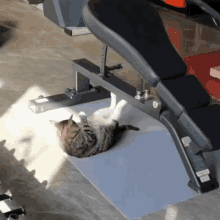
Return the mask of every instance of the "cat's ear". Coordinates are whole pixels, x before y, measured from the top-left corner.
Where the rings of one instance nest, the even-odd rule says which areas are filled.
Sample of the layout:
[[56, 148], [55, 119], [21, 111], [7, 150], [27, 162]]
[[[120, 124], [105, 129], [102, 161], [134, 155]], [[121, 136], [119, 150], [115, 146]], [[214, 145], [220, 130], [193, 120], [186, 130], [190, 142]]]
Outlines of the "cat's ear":
[[54, 125], [55, 127], [59, 128], [59, 122], [53, 121], [54, 120], [49, 120], [50, 124]]
[[68, 120], [68, 124], [71, 125], [73, 124], [72, 117], [73, 119], [73, 115], [71, 115], [71, 116]]

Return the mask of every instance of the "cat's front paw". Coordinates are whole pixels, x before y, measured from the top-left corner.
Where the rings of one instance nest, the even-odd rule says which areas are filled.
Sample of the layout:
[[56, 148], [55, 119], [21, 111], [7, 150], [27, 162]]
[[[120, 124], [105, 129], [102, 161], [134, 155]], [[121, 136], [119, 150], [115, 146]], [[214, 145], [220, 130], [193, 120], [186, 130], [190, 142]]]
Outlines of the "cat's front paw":
[[86, 116], [86, 113], [82, 111], [80, 113], [79, 111], [79, 116]]
[[80, 113], [79, 111], [79, 115], [80, 121], [84, 123], [85, 124], [87, 124], [87, 116], [85, 112], [81, 111]]
[[132, 114], [132, 105], [130, 105], [127, 101], [123, 100], [121, 100], [117, 105], [115, 109], [114, 108], [114, 113], [112, 115], [112, 119], [116, 120], [117, 121], [121, 120], [121, 119], [129, 117], [127, 116], [131, 114]]

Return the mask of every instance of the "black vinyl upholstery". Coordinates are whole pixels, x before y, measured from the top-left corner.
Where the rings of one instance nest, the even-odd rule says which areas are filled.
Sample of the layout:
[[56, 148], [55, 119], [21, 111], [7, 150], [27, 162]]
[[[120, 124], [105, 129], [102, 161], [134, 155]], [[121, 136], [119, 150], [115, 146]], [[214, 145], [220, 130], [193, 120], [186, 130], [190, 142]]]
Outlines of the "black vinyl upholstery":
[[[159, 14], [155, 8], [146, 0], [89, 0], [82, 9], [84, 22], [94, 35], [104, 43], [112, 48], [128, 61], [150, 85], [156, 87], [160, 98], [167, 105], [168, 109], [174, 113], [178, 118], [179, 123], [190, 137], [198, 144], [202, 151], [208, 151], [220, 149], [220, 142], [217, 135], [213, 134], [220, 131], [220, 125], [218, 125], [219, 115], [219, 110], [218, 106], [212, 106], [210, 97], [197, 78], [193, 75], [187, 75], [187, 67], [172, 45], [166, 32]], [[217, 129], [212, 134], [212, 129]]]
[[[184, 75], [186, 76], [179, 77], [175, 79], [163, 80], [157, 85], [157, 91], [160, 96], [167, 104], [174, 113], [174, 114], [179, 117], [183, 112], [185, 108], [186, 111], [202, 107], [202, 106], [206, 106], [210, 104], [210, 97], [209, 95], [198, 80], [196, 76], [192, 75]], [[170, 94], [171, 92], [172, 96]]]
[[187, 72], [187, 67], [186, 65], [173, 47], [167, 35], [162, 21], [155, 8], [150, 5], [146, 0], [102, 0], [104, 1], [96, 0], [98, 1], [93, 0], [88, 3], [90, 9], [94, 16], [106, 26], [120, 36], [129, 43], [142, 55], [144, 59], [158, 75], [158, 77], [154, 74], [149, 78], [153, 77], [149, 83], [154, 86], [158, 83], [160, 79], [169, 79], [185, 75]]

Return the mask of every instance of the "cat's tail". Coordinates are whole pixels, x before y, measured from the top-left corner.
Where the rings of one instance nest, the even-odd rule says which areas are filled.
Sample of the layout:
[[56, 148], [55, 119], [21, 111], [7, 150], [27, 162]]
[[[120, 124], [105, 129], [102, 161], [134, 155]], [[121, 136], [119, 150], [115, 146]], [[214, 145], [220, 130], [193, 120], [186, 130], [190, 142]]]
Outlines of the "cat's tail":
[[119, 133], [130, 130], [138, 131], [141, 130], [137, 127], [130, 125], [123, 125], [119, 126], [116, 130], [117, 133]]

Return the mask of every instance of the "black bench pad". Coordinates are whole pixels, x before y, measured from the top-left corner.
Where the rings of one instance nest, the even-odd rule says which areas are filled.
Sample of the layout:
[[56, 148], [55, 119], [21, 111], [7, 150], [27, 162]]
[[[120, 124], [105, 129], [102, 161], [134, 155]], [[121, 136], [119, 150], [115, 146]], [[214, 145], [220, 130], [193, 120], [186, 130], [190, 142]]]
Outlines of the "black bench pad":
[[136, 69], [141, 76], [152, 86], [156, 87], [160, 98], [166, 103], [168, 108], [179, 118], [178, 122], [190, 137], [197, 143], [199, 148], [203, 151], [220, 150], [220, 141], [219, 137], [220, 127], [219, 123], [220, 119], [220, 109], [218, 105], [210, 105], [210, 99], [209, 95], [195, 76], [191, 75], [187, 75], [187, 67], [172, 45], [167, 34], [160, 16], [155, 8], [146, 0], [89, 0], [87, 4], [83, 7], [83, 17], [87, 26], [94, 35], [104, 43], [112, 48]]
[[[187, 72], [187, 67], [186, 65], [173, 47], [165, 30], [162, 20], [153, 6], [149, 4], [147, 0], [106, 0], [102, 1], [98, 0], [93, 0], [88, 2], [89, 9], [92, 15], [84, 11], [83, 17], [84, 16], [86, 24], [93, 34], [103, 42], [111, 45], [111, 47], [122, 55], [136, 70], [145, 75], [151, 86], [156, 86], [160, 79], [167, 79], [179, 76], [184, 76]], [[129, 43], [133, 48], [134, 50], [129, 49]], [[153, 69], [154, 73], [150, 70], [149, 65]], [[110, 28], [111, 33], [107, 33]]]
[[174, 113], [177, 117], [180, 117], [184, 110], [185, 108], [185, 111], [191, 110], [202, 107], [203, 106], [207, 106], [210, 104], [211, 100], [209, 95], [202, 85], [198, 80], [196, 76], [192, 75], [186, 75], [186, 76], [175, 78], [177, 79], [163, 80], [158, 84], [156, 88], [159, 95], [168, 106]]

